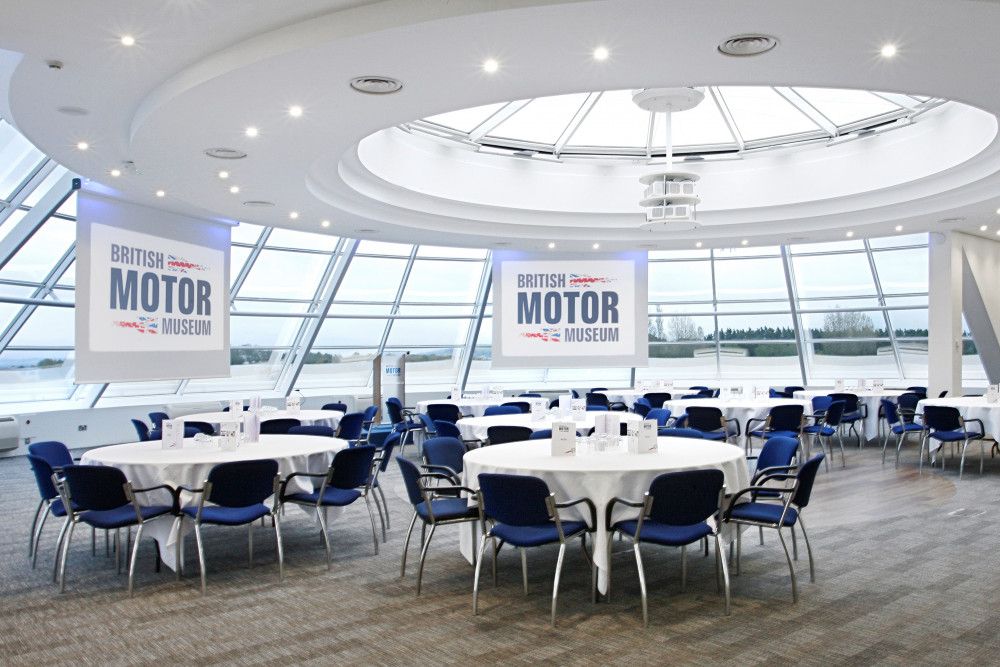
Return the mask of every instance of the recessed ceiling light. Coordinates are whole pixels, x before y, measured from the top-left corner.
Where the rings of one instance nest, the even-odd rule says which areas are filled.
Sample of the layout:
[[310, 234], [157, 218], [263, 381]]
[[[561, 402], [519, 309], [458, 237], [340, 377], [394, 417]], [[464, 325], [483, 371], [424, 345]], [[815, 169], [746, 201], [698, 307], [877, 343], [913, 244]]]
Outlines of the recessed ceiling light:
[[293, 117], [300, 117], [303, 112], [302, 106], [295, 106], [291, 106], [288, 111], [289, 115]]
[[272, 202], [263, 200], [249, 200], [243, 202], [243, 205], [249, 207], [256, 207], [260, 208], [267, 207], [272, 207], [276, 205]]
[[235, 149], [227, 148], [211, 148], [204, 151], [205, 154], [210, 157], [220, 159], [241, 159], [247, 157], [246, 153]]
[[157, 190], [155, 193], [156, 196], [161, 198], [165, 196], [165, 194], [166, 194], [164, 190]]
[[988, 227], [987, 225], [981, 225], [980, 227], [980, 231], [987, 231]]
[[701, 248], [703, 245], [704, 244], [700, 241], [699, 241], [695, 243], [695, 247], [697, 248]]
[[882, 47], [880, 52], [883, 57], [890, 58], [897, 54], [897, 47], [892, 44], [887, 44]]
[[996, 212], [999, 216], [1000, 214], [1000, 208], [998, 208]]
[[594, 243], [592, 247], [594, 248], [592, 249], [598, 249], [600, 248], [600, 244], [598, 243]]
[[846, 234], [847, 237], [850, 238], [854, 236], [854, 232], [852, 231], [847, 231]]
[[290, 211], [289, 217], [294, 220], [295, 218], [296, 220], [299, 216], [298, 212], [294, 211], [292, 211], [291, 213]]
[[247, 127], [245, 131], [246, 136], [249, 137], [254, 137], [258, 136], [258, 129], [255, 127]]
[[740, 244], [744, 246], [748, 245], [749, 241], [747, 239], [743, 239]]
[[499, 70], [499, 63], [494, 59], [487, 59], [483, 64], [483, 69], [488, 73], [493, 73]]
[[399, 91], [403, 86], [401, 82], [393, 78], [382, 76], [363, 76], [352, 79], [349, 85], [355, 90], [362, 93], [380, 95], [393, 93]]
[[328, 220], [324, 220], [321, 222], [321, 226], [325, 228], [330, 226], [330, 221]]
[[113, 177], [118, 177], [121, 175], [121, 171], [118, 169], [112, 169], [109, 174]]
[[602, 46], [600, 46], [594, 49], [593, 55], [594, 59], [600, 61], [606, 60], [609, 56], [609, 52], [607, 48]]
[[997, 230], [996, 234], [999, 235], [1000, 235], [1000, 230]]
[[551, 249], [555, 248], [555, 245], [557, 245], [553, 242], [549, 242], [548, 244], [548, 248]]
[[493, 243], [493, 245], [498, 246], [510, 246], [511, 244], [510, 242], [502, 241], [498, 241]]
[[229, 191], [234, 194], [238, 193], [241, 189], [239, 187], [234, 185], [230, 187]]
[[76, 148], [80, 150], [86, 150], [89, 148], [89, 144], [86, 142], [81, 141], [77, 143]]
[[129, 35], [123, 35], [120, 40], [122, 45], [131, 46], [135, 44], [135, 38]]
[[895, 230], [897, 232], [903, 231], [903, 225], [896, 225]]
[[228, 179], [230, 175], [228, 171], [223, 170], [219, 172], [218, 173], [218, 177], [221, 179]]
[[760, 34], [741, 34], [729, 38], [720, 43], [717, 47], [720, 53], [727, 55], [741, 57], [758, 55], [769, 51], [775, 48], [778, 44], [778, 40], [771, 36]]
[[360, 228], [353, 230], [357, 233], [362, 234], [377, 234], [378, 230], [371, 228]]

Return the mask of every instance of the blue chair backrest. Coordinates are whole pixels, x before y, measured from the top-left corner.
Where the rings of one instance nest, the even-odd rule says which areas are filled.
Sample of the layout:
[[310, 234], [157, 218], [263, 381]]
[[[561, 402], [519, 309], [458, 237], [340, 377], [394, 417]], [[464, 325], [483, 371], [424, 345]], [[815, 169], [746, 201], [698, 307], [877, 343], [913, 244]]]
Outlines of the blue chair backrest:
[[804, 391], [804, 387], [798, 386], [786, 386], [783, 391], [791, 398], [796, 391]]
[[708, 390], [708, 386], [690, 386], [689, 389], [698, 392]]
[[606, 394], [599, 392], [594, 392], [592, 391], [585, 396], [586, 404], [588, 407], [593, 405], [606, 407], [610, 404]]
[[551, 409], [559, 406], [559, 399], [558, 397], [550, 400], [549, 404], [549, 408]]
[[386, 406], [390, 423], [397, 425], [404, 424], [405, 422], [401, 407], [398, 400], [390, 399], [386, 401]]
[[756, 469], [761, 470], [772, 467], [786, 466], [790, 465], [797, 453], [799, 446], [799, 440], [795, 438], [783, 436], [776, 436], [767, 440], [761, 449], [757, 460]]
[[364, 421], [366, 424], [372, 422], [375, 418], [378, 412], [378, 406], [373, 405], [366, 408], [363, 412], [364, 417]]
[[54, 472], [52, 467], [47, 460], [39, 456], [28, 454], [27, 458], [34, 474], [40, 495], [43, 499], [50, 500], [56, 498], [59, 494], [53, 483], [52, 476]]
[[609, 411], [609, 407], [605, 405], [586, 405], [586, 411]]
[[448, 421], [453, 423], [460, 419], [462, 415], [461, 411], [456, 405], [444, 403], [434, 403], [426, 405], [426, 413], [435, 421]]
[[959, 409], [953, 407], [925, 405], [923, 409], [923, 419], [925, 426], [934, 431], [959, 431], [962, 429]]
[[339, 421], [338, 426], [337, 437], [348, 440], [356, 440], [361, 436], [365, 419], [364, 414], [356, 412], [345, 414]]
[[210, 470], [207, 481], [212, 485], [206, 501], [224, 507], [248, 507], [262, 503], [273, 494], [275, 477], [278, 473], [279, 467], [277, 461], [270, 459], [261, 459], [257, 460], [235, 461], [217, 464]]
[[551, 494], [545, 482], [537, 477], [505, 474], [479, 473], [479, 485], [485, 514], [497, 522], [514, 526], [526, 526], [547, 523], [551, 520], [544, 500]]
[[463, 472], [463, 457], [466, 452], [465, 447], [461, 440], [449, 437], [436, 437], [425, 440], [423, 444], [423, 452], [428, 464], [446, 466], [458, 473]]
[[[222, 408], [223, 413], [224, 412], [228, 412], [231, 410], [230, 409], [229, 405], [227, 405]], [[245, 405], [241, 408], [244, 412], [249, 411], [249, 405]]]
[[703, 439], [704, 437], [701, 431], [690, 428], [679, 428], [673, 428], [665, 429], [662, 433], [662, 435], [673, 437], [677, 437], [697, 439]]
[[484, 412], [484, 416], [510, 415], [515, 414], [522, 414], [521, 410], [515, 406], [501, 405], [499, 406], [488, 406]]
[[58, 441], [43, 441], [29, 444], [28, 453], [43, 459], [52, 467], [60, 467], [73, 464], [73, 459], [67, 447], [62, 443]]
[[324, 410], [329, 410], [336, 411], [347, 412], [347, 404], [340, 402], [331, 402], [323, 405], [321, 409]]
[[399, 466], [410, 503], [415, 506], [423, 502], [423, 497], [421, 493], [419, 480], [421, 473], [420, 469], [411, 461], [401, 456], [396, 456], [395, 459]]
[[830, 396], [824, 395], [817, 395], [812, 398], [811, 401], [814, 413], [823, 413], [828, 409], [833, 400]]
[[831, 393], [829, 395], [834, 402], [839, 401], [843, 401], [845, 404], [844, 413], [848, 414], [856, 412], [859, 410], [859, 399], [857, 395], [852, 393]]
[[686, 410], [688, 416], [687, 427], [702, 431], [715, 431], [719, 430], [723, 427], [722, 418], [722, 413], [720, 409], [712, 406], [690, 406]]
[[900, 421], [896, 404], [891, 401], [891, 400], [883, 398], [880, 402], [886, 420], [889, 425], [895, 425]]
[[392, 457], [392, 453], [401, 440], [402, 434], [397, 432], [391, 434], [383, 441], [381, 449], [381, 460], [378, 467], [380, 471], [384, 472], [387, 468]]
[[590, 390], [590, 393], [597, 393], [606, 392], [608, 388], [604, 387], [595, 387]]
[[125, 475], [120, 469], [110, 466], [70, 465], [63, 468], [63, 476], [68, 488], [73, 504], [83, 510], [105, 511], [121, 507], [129, 503], [123, 487], [127, 482]]
[[846, 405], [844, 401], [834, 400], [828, 407], [824, 417], [824, 422], [827, 426], [834, 427], [839, 426], [842, 420]]
[[492, 445], [524, 441], [528, 440], [532, 432], [531, 427], [511, 425], [496, 425], [488, 427], [487, 432], [487, 437]]
[[770, 420], [770, 428], [774, 430], [779, 430], [796, 431], [800, 428], [804, 411], [804, 406], [797, 404], [789, 404], [787, 405], [780, 405], [772, 407], [769, 412]]
[[703, 522], [719, 510], [720, 492], [724, 484], [724, 474], [718, 469], [704, 469], [661, 474], [652, 481], [648, 493], [653, 499], [649, 518], [660, 523], [676, 526], [689, 526]]
[[435, 431], [439, 437], [449, 437], [461, 439], [461, 433], [455, 423], [448, 421], [438, 420], [434, 420]]
[[427, 437], [436, 437], [438, 434], [434, 422], [429, 415], [421, 413], [416, 415], [423, 425]]
[[656, 420], [659, 427], [665, 427], [670, 418], [672, 413], [669, 409], [661, 408], [654, 408], [647, 413], [645, 419], [652, 420]]
[[169, 419], [169, 415], [164, 412], [149, 412], [148, 415], [154, 428], [158, 429], [162, 428], [162, 424], [163, 420]]
[[147, 425], [143, 421], [135, 419], [130, 419], [137, 433], [139, 441], [146, 441], [150, 440], [150, 431]]
[[331, 437], [335, 436], [333, 428], [325, 425], [317, 424], [313, 424], [311, 425], [304, 425], [294, 426], [288, 429], [287, 433], [291, 435], [305, 435]]
[[810, 499], [811, 493], [816, 475], [820, 465], [824, 458], [824, 454], [819, 454], [802, 465], [797, 473], [799, 485], [792, 500], [798, 507], [806, 507]]
[[521, 413], [529, 413], [531, 408], [530, 403], [522, 401], [513, 401], [502, 404], [504, 406], [510, 406], [517, 407]]
[[788, 398], [784, 393], [778, 391], [773, 388], [769, 388], [769, 398]]
[[376, 445], [362, 445], [356, 447], [348, 448], [338, 451], [335, 455], [332, 463], [333, 471], [329, 485], [335, 488], [346, 489], [354, 489], [365, 485], [369, 478], [373, 460], [377, 450]]
[[552, 438], [552, 433], [551, 429], [542, 429], [535, 431], [529, 436], [529, 440], [548, 439]]
[[214, 427], [210, 423], [201, 421], [185, 421], [184, 423], [185, 427], [193, 427], [198, 431], [207, 435], [214, 435]]
[[280, 418], [262, 421], [261, 425], [261, 434], [286, 434], [290, 428], [301, 424], [300, 419], [290, 418]]
[[542, 394], [536, 393], [523, 393], [518, 395], [520, 396], [518, 397], [525, 397], [540, 398]]
[[912, 412], [916, 412], [919, 401], [923, 399], [916, 393], [908, 392], [909, 393], [904, 393], [897, 397], [897, 404], [898, 408]]
[[653, 409], [648, 402], [641, 403], [637, 400], [633, 406], [633, 413], [637, 414], [644, 418], [648, 417], [648, 413]]
[[649, 392], [644, 394], [643, 398], [648, 401], [652, 408], [661, 408], [664, 401], [671, 400], [672, 397], [670, 393], [666, 392]]
[[633, 407], [640, 405], [645, 406], [651, 409], [655, 407], [662, 407], [660, 406], [654, 406], [650, 400], [644, 396], [640, 397], [634, 402]]

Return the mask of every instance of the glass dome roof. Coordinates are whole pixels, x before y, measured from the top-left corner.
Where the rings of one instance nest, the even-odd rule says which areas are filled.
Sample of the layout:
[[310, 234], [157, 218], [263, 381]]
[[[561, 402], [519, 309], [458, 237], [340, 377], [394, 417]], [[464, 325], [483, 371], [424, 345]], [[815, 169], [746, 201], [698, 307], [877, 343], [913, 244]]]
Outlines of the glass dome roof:
[[[905, 126], [921, 113], [946, 103], [943, 99], [912, 95], [854, 90], [784, 87], [707, 86], [705, 100], [694, 109], [673, 113], [671, 126], [673, 154], [682, 158], [716, 158], [750, 151], [834, 140]], [[480, 147], [529, 155], [638, 158], [662, 156], [665, 151], [664, 116], [639, 109], [632, 101], [632, 90], [619, 90], [554, 96], [500, 103], [443, 113], [406, 124], [408, 128]]]

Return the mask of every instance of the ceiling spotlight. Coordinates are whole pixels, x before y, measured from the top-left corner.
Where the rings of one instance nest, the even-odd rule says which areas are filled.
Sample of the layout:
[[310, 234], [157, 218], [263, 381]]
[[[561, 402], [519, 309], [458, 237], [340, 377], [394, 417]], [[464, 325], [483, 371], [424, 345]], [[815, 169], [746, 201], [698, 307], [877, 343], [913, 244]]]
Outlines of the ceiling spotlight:
[[600, 61], [606, 60], [609, 56], [609, 52], [607, 48], [602, 46], [600, 46], [594, 49], [593, 55], [594, 59]]
[[749, 242], [747, 239], [743, 239], [741, 242], [742, 247], [743, 246], [747, 246]]
[[156, 196], [161, 198], [165, 196], [165, 194], [166, 194], [164, 190], [157, 190], [155, 193]]
[[288, 111], [289, 115], [293, 117], [300, 117], [303, 112], [302, 106], [291, 106]]
[[294, 220], [295, 218], [296, 220], [299, 216], [298, 212], [294, 211], [292, 211], [289, 215], [290, 218]]
[[550, 249], [554, 249], [556, 244], [553, 242], [549, 242], [548, 244], [548, 248]]
[[854, 236], [854, 232], [852, 231], [847, 231], [846, 234], [847, 237], [850, 238]]
[[258, 136], [258, 129], [255, 127], [250, 127], [246, 128], [245, 133], [247, 137], [254, 137]]
[[121, 174], [121, 170], [117, 169], [112, 169], [110, 172], [110, 176], [118, 178]]
[[499, 63], [494, 59], [487, 59], [483, 64], [483, 68], [485, 72], [490, 73], [495, 73], [499, 68]]
[[981, 230], [979, 231], [987, 231], [988, 228], [987, 225], [981, 225], [979, 229]]
[[218, 177], [221, 179], [225, 179], [229, 178], [229, 174], [230, 175], [228, 171], [223, 170], [223, 171], [218, 172]]
[[898, 225], [895, 227], [895, 231], [898, 232], [904, 231], [903, 230], [903, 225]]
[[1000, 208], [998, 208], [996, 212], [999, 216], [1000, 214]]
[[598, 243], [594, 243], [592, 247], [595, 249], [595, 250], [600, 248], [600, 244]]
[[86, 142], [81, 141], [76, 144], [76, 148], [80, 150], [86, 150], [89, 148], [89, 144]]
[[330, 226], [330, 221], [328, 220], [324, 220], [321, 222], [321, 226], [325, 228]]
[[883, 57], [890, 58], [896, 55], [897, 49], [895, 45], [891, 44], [887, 44], [882, 47], [880, 52]]
[[131, 46], [135, 44], [135, 38], [129, 35], [121, 36], [121, 44], [125, 46]]
[[234, 185], [230, 187], [229, 191], [234, 194], [238, 193], [241, 189], [239, 187]]
[[695, 247], [697, 248], [701, 248], [703, 244], [701, 241], [699, 241], [695, 243]]

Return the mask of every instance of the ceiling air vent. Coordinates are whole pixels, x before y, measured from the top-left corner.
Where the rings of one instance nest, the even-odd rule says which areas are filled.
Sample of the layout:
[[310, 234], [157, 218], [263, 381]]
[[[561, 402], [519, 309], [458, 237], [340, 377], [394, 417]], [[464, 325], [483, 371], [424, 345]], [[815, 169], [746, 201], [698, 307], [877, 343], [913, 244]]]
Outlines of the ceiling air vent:
[[733, 36], [725, 40], [718, 45], [718, 49], [722, 54], [739, 57], [758, 55], [770, 51], [778, 44], [778, 40], [773, 37], [761, 34], [745, 34]]
[[350, 82], [350, 86], [354, 89], [360, 92], [370, 94], [389, 94], [399, 91], [402, 87], [402, 83], [395, 79], [389, 77], [375, 76], [363, 76], [354, 78]]
[[275, 204], [272, 202], [261, 200], [250, 200], [245, 202], [244, 200], [243, 205], [249, 207], [273, 207]]
[[208, 156], [213, 158], [230, 160], [235, 159], [241, 159], [247, 157], [246, 153], [236, 149], [224, 148], [211, 148], [205, 150], [204, 153]]

